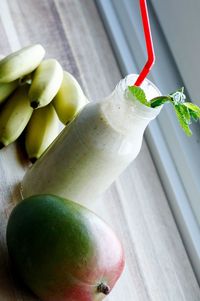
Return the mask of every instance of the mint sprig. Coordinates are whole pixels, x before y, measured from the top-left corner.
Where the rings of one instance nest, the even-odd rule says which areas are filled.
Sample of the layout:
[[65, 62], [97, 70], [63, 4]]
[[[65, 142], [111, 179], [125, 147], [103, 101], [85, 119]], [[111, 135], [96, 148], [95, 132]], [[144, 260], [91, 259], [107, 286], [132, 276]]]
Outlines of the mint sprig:
[[186, 135], [191, 136], [192, 132], [190, 128], [190, 124], [192, 123], [192, 120], [197, 121], [200, 119], [200, 108], [196, 105], [195, 104], [190, 102], [186, 102], [186, 97], [184, 93], [184, 89], [183, 87], [175, 92], [165, 96], [160, 96], [156, 97], [149, 101], [147, 99], [145, 93], [142, 88], [135, 86], [129, 86], [128, 88], [132, 95], [140, 102], [145, 105], [149, 107], [155, 108], [159, 106], [163, 105], [167, 103], [171, 103], [172, 104], [176, 114], [178, 120], [180, 125], [186, 134]]

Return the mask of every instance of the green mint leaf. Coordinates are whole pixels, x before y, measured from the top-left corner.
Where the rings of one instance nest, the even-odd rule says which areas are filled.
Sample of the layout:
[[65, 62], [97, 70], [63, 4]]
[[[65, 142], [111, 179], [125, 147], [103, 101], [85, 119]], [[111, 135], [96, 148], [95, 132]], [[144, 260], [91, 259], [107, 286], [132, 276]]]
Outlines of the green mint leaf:
[[146, 97], [145, 93], [142, 88], [141, 88], [137, 86], [129, 86], [128, 88], [131, 93], [138, 101], [147, 106], [150, 107], [150, 101], [149, 103]]
[[199, 120], [199, 117], [197, 113], [189, 109], [189, 112], [192, 119], [196, 122]]
[[157, 97], [151, 100], [150, 103], [151, 107], [154, 108], [164, 104], [164, 103], [171, 102], [171, 97], [167, 96], [160, 96], [158, 97]]
[[195, 115], [199, 117], [197, 118], [200, 118], [200, 108], [196, 105], [190, 102], [185, 102], [184, 105], [186, 107], [197, 114]]
[[188, 124], [188, 125], [191, 124], [191, 116], [188, 108], [182, 104], [181, 103], [178, 105], [175, 106], [179, 106], [179, 109], [182, 114], [183, 117]]
[[192, 134], [192, 133], [189, 127], [189, 121], [187, 119], [188, 116], [186, 117], [182, 109], [182, 106], [180, 105], [174, 105], [174, 110], [175, 108], [176, 115], [180, 124], [180, 125], [186, 134], [187, 136], [191, 136]]

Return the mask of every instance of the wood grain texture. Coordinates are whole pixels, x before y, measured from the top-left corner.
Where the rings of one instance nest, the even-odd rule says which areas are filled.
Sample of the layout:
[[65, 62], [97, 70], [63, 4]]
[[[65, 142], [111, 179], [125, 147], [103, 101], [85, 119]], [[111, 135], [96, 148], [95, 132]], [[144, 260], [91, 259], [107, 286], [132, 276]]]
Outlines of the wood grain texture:
[[[144, 140], [140, 155], [112, 186], [93, 206], [94, 210], [108, 222], [118, 234], [122, 241], [126, 252], [126, 267], [124, 273], [111, 294], [106, 300], [113, 301], [200, 301], [200, 291], [168, 204], [158, 176]], [[0, 52], [5, 55], [21, 46], [39, 42], [47, 49], [47, 57], [56, 57], [67, 70], [72, 73], [82, 84], [87, 95], [94, 101], [103, 97], [110, 93], [121, 77], [108, 40], [93, 0], [0, 0], [0, 36]], [[27, 167], [27, 163], [20, 145], [16, 144], [0, 151], [0, 282], [0, 301], [8, 301], [37, 300], [15, 277], [11, 269], [7, 253], [5, 238], [5, 232], [8, 217], [12, 208], [20, 199], [20, 182]]]

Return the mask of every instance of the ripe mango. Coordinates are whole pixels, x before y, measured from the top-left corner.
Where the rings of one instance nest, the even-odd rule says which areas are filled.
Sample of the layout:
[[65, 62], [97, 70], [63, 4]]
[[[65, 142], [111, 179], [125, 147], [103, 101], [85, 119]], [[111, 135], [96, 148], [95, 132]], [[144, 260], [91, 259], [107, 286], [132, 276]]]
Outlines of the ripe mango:
[[102, 301], [110, 292], [123, 270], [124, 264], [124, 255], [122, 247], [114, 233], [107, 224], [94, 213], [80, 205], [71, 201], [58, 197], [50, 195], [39, 195], [30, 197], [24, 200], [15, 207], [10, 216], [7, 228], [7, 244], [9, 253], [14, 267], [20, 277], [35, 294], [43, 301]]

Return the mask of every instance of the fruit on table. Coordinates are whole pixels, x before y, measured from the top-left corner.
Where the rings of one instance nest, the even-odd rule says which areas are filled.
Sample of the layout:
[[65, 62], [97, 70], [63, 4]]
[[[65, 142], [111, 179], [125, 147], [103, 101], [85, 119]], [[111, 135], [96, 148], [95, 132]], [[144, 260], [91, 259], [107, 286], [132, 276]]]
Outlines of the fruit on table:
[[35, 162], [55, 139], [59, 133], [59, 120], [54, 108], [52, 104], [50, 104], [42, 108], [35, 110], [34, 111], [28, 124], [26, 129], [25, 138], [25, 143], [26, 151], [31, 162]]
[[30, 103], [33, 108], [37, 108], [42, 107], [50, 103], [51, 101], [57, 93], [61, 85], [63, 77], [63, 72], [62, 68], [56, 59], [48, 59], [48, 60], [44, 60], [35, 71], [32, 79], [32, 83], [29, 91], [29, 95]]
[[[74, 77], [69, 72], [63, 72], [61, 65], [54, 59], [49, 59], [42, 61], [45, 53], [44, 48], [39, 44], [35, 44], [24, 48], [5, 57], [0, 56], [0, 148], [9, 144], [17, 139], [23, 131], [27, 124], [33, 109], [49, 106], [43, 110], [34, 113], [28, 126], [26, 133], [26, 148], [28, 155], [32, 162], [39, 158], [46, 149], [60, 132], [58, 128], [59, 122], [57, 115], [58, 114], [61, 121], [66, 124], [73, 120], [80, 111], [88, 102], [80, 86]], [[30, 106], [27, 110], [27, 99]], [[19, 88], [24, 85], [27, 88]], [[50, 103], [54, 98], [54, 102]]]
[[18, 84], [18, 80], [13, 81], [8, 83], [0, 83], [0, 104], [2, 104], [11, 93], [17, 88]]
[[44, 301], [102, 301], [111, 290], [122, 272], [124, 265], [124, 254], [120, 243], [113, 232], [107, 224], [92, 212], [76, 203], [55, 196], [47, 195], [42, 195], [38, 196], [33, 196], [23, 201], [16, 206], [9, 219], [6, 233], [8, 249], [11, 259], [16, 270], [22, 279], [39, 298]]
[[6, 146], [14, 141], [19, 137], [26, 126], [32, 114], [33, 110], [30, 106], [27, 93], [28, 89], [28, 85], [24, 85], [24, 86], [17, 88], [17, 89], [6, 102], [1, 109], [0, 114], [0, 147]]
[[88, 101], [76, 79], [69, 73], [65, 71], [64, 72], [62, 84], [60, 88], [53, 101], [53, 104], [55, 108], [59, 118], [62, 123], [66, 125], [67, 124], [71, 121], [88, 102]]
[[0, 82], [3, 83], [7, 83], [13, 81], [30, 73], [34, 70], [35, 70], [42, 60], [45, 54], [45, 50], [44, 49], [40, 44], [35, 44], [37, 45], [33, 45], [23, 48], [20, 50], [9, 55], [0, 61]]

